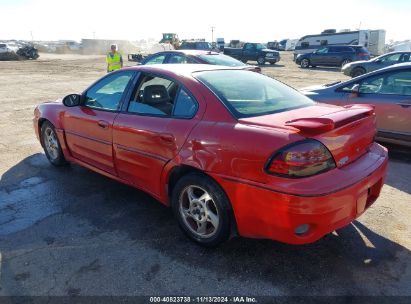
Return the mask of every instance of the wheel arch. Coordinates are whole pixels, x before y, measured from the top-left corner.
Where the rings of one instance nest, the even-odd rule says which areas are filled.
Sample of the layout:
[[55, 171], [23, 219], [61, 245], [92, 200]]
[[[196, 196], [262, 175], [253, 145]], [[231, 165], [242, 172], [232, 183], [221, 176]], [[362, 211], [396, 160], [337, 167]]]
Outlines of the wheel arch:
[[179, 164], [170, 169], [170, 171], [167, 178], [166, 188], [167, 192], [167, 196], [170, 198], [172, 194], [172, 192], [175, 186], [179, 179], [188, 174], [193, 173], [203, 174], [208, 176], [212, 178], [208, 175], [202, 170], [196, 167], [189, 165], [183, 164]]
[[42, 126], [45, 122], [49, 122], [51, 124], [53, 123], [51, 122], [47, 119], [43, 117], [42, 117], [38, 119], [37, 127], [38, 131], [37, 129], [38, 132], [40, 143], [43, 147], [43, 142], [42, 137], [43, 135], [41, 131]]
[[214, 181], [221, 189], [227, 197], [230, 208], [229, 212], [231, 213], [231, 217], [230, 238], [238, 235], [237, 222], [232, 203], [229, 196], [219, 182], [206, 172], [205, 171], [193, 166], [185, 164], [180, 164], [173, 167], [167, 177], [166, 189], [168, 198], [168, 202], [170, 202], [173, 190], [179, 179], [183, 177], [188, 174], [195, 173], [201, 174], [206, 176]]

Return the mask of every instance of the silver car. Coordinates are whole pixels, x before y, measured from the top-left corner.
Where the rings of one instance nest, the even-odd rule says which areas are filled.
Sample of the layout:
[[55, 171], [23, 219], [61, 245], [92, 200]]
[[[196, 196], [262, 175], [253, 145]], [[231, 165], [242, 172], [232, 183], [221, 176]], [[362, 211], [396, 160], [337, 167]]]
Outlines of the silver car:
[[396, 64], [400, 63], [411, 62], [411, 52], [393, 52], [391, 53], [385, 54], [367, 61], [358, 61], [346, 64], [342, 67], [342, 71], [345, 75], [353, 77], [357, 77], [364, 74], [386, 67]]
[[369, 104], [374, 105], [378, 132], [377, 137], [381, 141], [393, 143], [411, 147], [411, 62], [392, 66], [369, 73], [344, 82], [339, 82], [332, 84], [301, 89], [301, 92], [312, 99], [318, 102], [343, 106], [351, 104]]

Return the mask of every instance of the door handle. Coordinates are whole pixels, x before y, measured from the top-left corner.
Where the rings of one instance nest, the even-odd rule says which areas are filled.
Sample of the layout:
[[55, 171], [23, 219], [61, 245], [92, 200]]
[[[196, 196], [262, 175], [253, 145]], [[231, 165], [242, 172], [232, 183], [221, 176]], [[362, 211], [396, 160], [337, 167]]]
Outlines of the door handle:
[[98, 124], [98, 126], [104, 129], [108, 128], [109, 127], [109, 123], [108, 122], [103, 120], [99, 120], [97, 124]]
[[160, 135], [160, 140], [168, 144], [173, 144], [174, 142], [174, 137], [172, 135], [168, 135], [164, 134], [162, 135]]
[[411, 107], [411, 103], [395, 103], [398, 105], [404, 108], [406, 108]]

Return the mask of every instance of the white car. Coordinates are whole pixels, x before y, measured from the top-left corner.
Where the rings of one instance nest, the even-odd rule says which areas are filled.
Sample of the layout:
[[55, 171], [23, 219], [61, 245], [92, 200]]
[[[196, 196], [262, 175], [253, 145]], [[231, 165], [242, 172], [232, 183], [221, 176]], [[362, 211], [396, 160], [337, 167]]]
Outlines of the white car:
[[16, 53], [19, 48], [16, 44], [10, 43], [0, 43], [0, 53], [12, 53], [10, 52]]

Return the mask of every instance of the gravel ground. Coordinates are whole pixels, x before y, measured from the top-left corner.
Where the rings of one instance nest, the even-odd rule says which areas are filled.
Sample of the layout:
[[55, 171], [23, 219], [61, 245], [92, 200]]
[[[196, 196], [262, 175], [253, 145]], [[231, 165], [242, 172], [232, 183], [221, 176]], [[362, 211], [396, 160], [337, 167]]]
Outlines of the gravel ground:
[[[52, 100], [70, 93], [78, 92], [105, 73], [104, 56], [51, 55], [41, 54], [40, 61], [0, 62], [0, 92], [2, 109], [0, 119], [0, 295], [173, 295], [411, 295], [411, 155], [405, 148], [390, 147], [390, 159], [388, 176], [380, 198], [358, 221], [310, 245], [294, 246], [272, 241], [236, 238], [215, 249], [204, 249], [187, 240], [178, 229], [170, 211], [145, 193], [121, 184], [75, 165], [65, 168], [54, 168], [48, 163], [34, 134], [31, 121], [35, 105], [46, 100]], [[291, 54], [284, 53], [279, 65], [263, 67], [263, 72], [297, 88], [347, 79], [336, 69], [321, 69], [301, 70], [291, 60]]]

